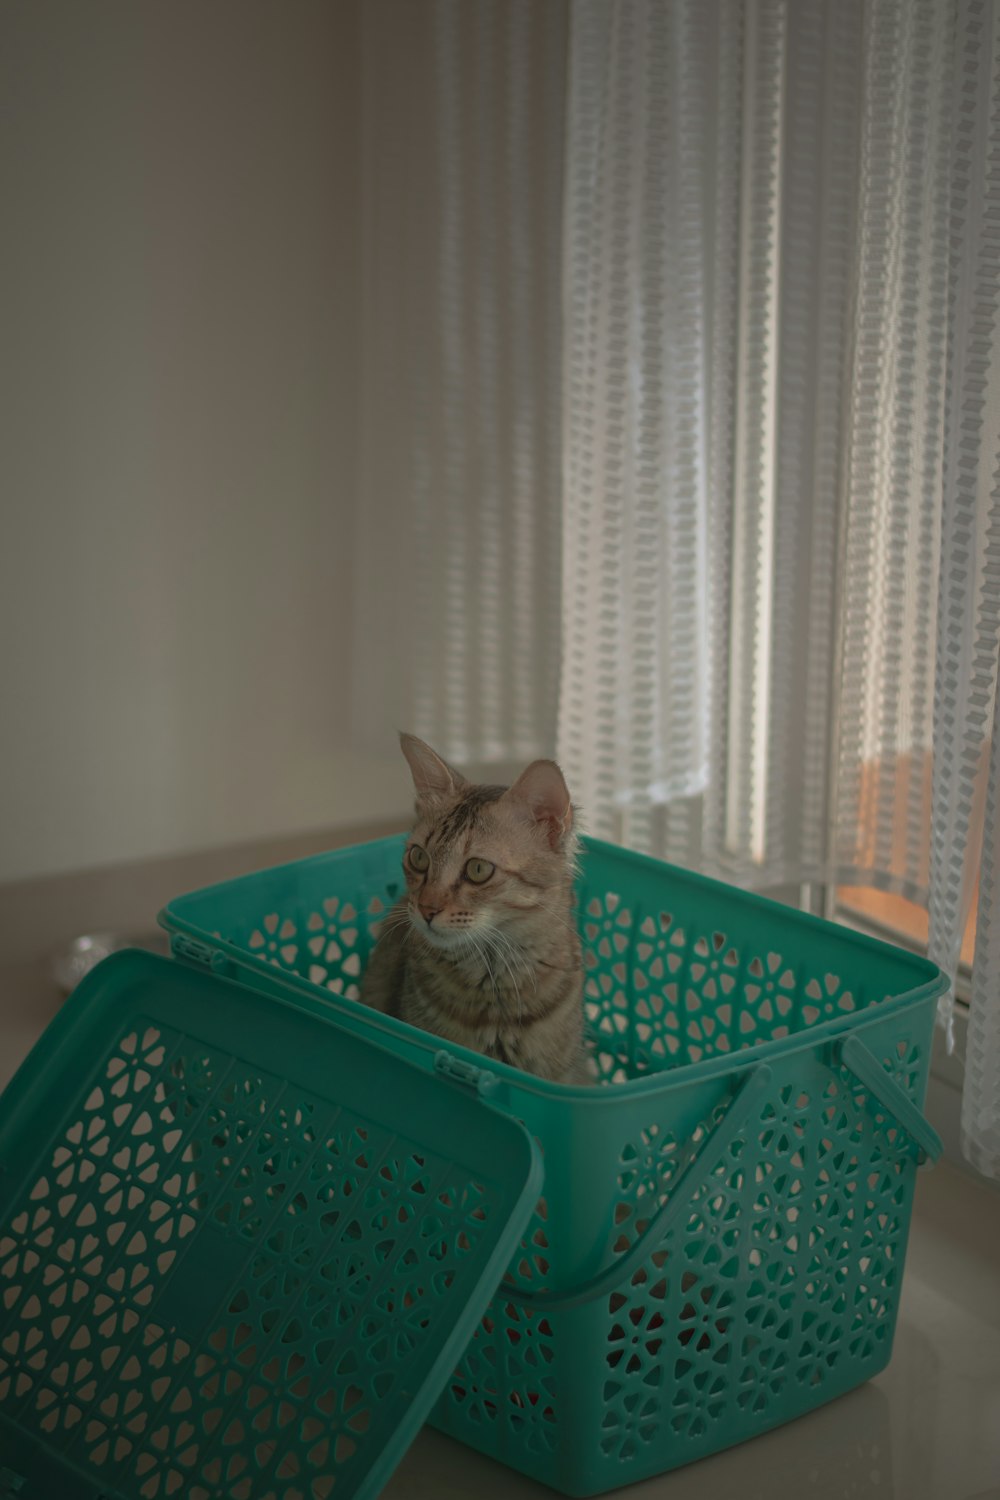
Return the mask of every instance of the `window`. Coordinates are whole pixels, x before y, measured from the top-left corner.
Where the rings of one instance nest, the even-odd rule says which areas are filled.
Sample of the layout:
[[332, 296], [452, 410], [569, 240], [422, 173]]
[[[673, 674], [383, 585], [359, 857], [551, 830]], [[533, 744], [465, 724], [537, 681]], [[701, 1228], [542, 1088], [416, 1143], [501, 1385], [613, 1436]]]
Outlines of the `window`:
[[[919, 840], [922, 852], [921, 884], [927, 883], [927, 864], [930, 841], [930, 809], [931, 755], [904, 753], [893, 756], [888, 766], [885, 758], [865, 762], [862, 769], [859, 805], [862, 836], [874, 847], [876, 840], [875, 815], [878, 802], [878, 786], [889, 774], [900, 788], [895, 804], [889, 868], [897, 876], [914, 875], [914, 841]], [[871, 927], [877, 934], [907, 946], [927, 950], [929, 917], [925, 907], [899, 894], [860, 886], [840, 885], [835, 892], [835, 911], [850, 921]], [[979, 882], [977, 872], [969, 897], [969, 909], [964, 931], [960, 959], [961, 966], [971, 970], [974, 955]]]

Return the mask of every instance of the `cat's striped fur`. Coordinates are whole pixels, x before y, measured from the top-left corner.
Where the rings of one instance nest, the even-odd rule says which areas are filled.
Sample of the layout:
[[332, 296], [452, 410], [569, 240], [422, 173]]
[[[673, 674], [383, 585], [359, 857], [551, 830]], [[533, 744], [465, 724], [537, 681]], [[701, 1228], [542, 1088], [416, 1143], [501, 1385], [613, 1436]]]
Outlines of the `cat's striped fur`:
[[402, 861], [408, 892], [388, 915], [364, 976], [362, 1000], [425, 1030], [547, 1079], [572, 1083], [591, 1082], [583, 1041], [582, 964], [573, 893], [576, 846], [570, 798], [559, 768], [549, 761], [533, 762], [511, 788], [471, 784], [414, 736], [402, 735], [401, 742], [415, 781], [417, 817]]

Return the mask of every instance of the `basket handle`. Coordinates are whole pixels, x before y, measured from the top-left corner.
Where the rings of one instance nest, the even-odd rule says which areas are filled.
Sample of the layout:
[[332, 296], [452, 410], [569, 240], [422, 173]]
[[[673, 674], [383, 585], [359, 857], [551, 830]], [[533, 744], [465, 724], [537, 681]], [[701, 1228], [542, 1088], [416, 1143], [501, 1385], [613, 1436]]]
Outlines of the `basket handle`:
[[889, 1112], [917, 1146], [919, 1164], [938, 1161], [943, 1149], [941, 1138], [907, 1094], [886, 1071], [871, 1050], [855, 1035], [850, 1035], [839, 1047], [839, 1060], [853, 1075]]
[[588, 1280], [566, 1291], [526, 1290], [505, 1279], [501, 1284], [497, 1294], [529, 1308], [566, 1310], [615, 1290], [646, 1261], [686, 1209], [693, 1193], [739, 1133], [751, 1112], [759, 1105], [771, 1079], [771, 1068], [765, 1064], [759, 1064], [747, 1072], [727, 1105], [724, 1113], [672, 1186], [669, 1196], [649, 1220], [645, 1230], [628, 1252]]

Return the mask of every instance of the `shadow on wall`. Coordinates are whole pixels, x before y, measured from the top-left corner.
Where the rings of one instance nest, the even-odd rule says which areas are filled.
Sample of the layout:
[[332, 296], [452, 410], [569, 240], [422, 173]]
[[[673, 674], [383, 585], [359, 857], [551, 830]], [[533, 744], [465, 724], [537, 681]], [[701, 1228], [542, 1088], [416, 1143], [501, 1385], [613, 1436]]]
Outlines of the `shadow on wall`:
[[231, 844], [405, 812], [409, 801], [405, 770], [392, 742], [381, 760], [349, 752], [347, 735], [357, 420], [360, 10], [355, 0], [301, 0], [290, 13], [263, 0], [220, 0], [211, 6], [134, 6], [115, 0], [85, 10], [65, 0], [3, 8], [0, 77], [6, 124], [0, 135], [0, 186], [9, 223], [0, 282], [3, 541], [0, 556], [0, 792], [0, 882]]

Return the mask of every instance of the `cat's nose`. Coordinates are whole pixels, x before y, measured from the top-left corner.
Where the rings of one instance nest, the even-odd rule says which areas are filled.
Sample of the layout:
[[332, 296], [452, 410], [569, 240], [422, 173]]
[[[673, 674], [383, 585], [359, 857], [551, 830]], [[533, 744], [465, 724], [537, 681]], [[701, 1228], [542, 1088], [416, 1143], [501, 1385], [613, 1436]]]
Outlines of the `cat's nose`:
[[435, 916], [439, 914], [441, 908], [431, 906], [423, 902], [418, 902], [418, 908], [420, 913], [424, 918], [429, 926], [431, 925]]

